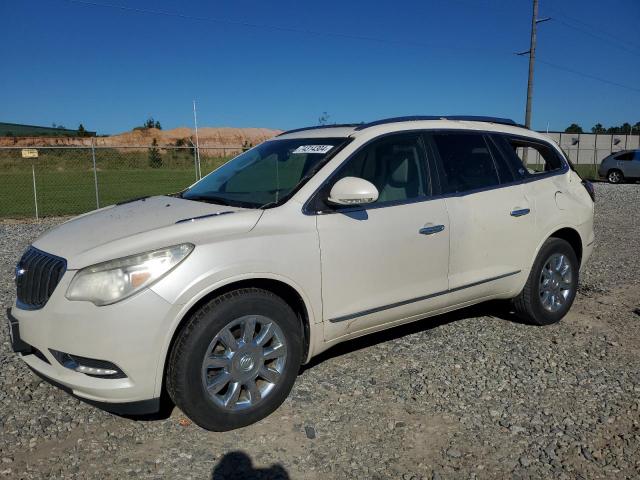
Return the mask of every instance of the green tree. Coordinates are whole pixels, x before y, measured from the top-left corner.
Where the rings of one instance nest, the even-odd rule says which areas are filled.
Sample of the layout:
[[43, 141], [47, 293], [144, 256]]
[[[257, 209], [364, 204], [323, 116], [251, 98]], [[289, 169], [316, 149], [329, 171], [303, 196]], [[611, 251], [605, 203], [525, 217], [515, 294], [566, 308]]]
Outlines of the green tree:
[[80, 137], [88, 137], [89, 135], [82, 123], [80, 123], [77, 130], [79, 138]]
[[149, 166], [153, 168], [160, 168], [163, 164], [161, 155], [159, 150], [157, 147], [157, 140], [154, 138], [151, 146], [148, 151], [148, 158]]
[[602, 134], [606, 133], [606, 130], [601, 123], [597, 123], [591, 128], [591, 132], [595, 134]]
[[157, 130], [162, 130], [162, 127], [159, 121], [155, 121], [154, 128], [159, 129]]
[[565, 129], [565, 133], [583, 133], [583, 130], [581, 126], [575, 123], [572, 123], [570, 126]]

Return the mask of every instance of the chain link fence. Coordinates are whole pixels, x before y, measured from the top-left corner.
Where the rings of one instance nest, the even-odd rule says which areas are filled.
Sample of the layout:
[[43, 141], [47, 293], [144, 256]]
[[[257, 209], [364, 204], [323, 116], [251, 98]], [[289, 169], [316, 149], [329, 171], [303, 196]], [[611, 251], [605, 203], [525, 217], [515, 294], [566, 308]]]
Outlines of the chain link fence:
[[23, 158], [22, 148], [0, 147], [0, 218], [17, 218], [74, 215], [136, 197], [177, 192], [185, 188], [241, 152], [243, 147], [218, 148], [206, 147], [168, 147], [152, 145], [131, 147], [34, 147], [38, 158]]
[[[23, 158], [21, 147], [0, 147], [0, 218], [18, 218], [69, 215], [78, 214], [121, 201], [142, 196], [169, 193], [180, 191], [242, 151], [242, 147], [219, 148], [187, 146], [153, 146], [89, 147], [36, 147], [38, 158]], [[597, 178], [597, 167], [604, 157], [615, 151], [640, 148], [638, 135], [550, 133], [549, 136], [561, 146], [584, 178]], [[533, 150], [527, 159], [531, 165], [542, 163]]]

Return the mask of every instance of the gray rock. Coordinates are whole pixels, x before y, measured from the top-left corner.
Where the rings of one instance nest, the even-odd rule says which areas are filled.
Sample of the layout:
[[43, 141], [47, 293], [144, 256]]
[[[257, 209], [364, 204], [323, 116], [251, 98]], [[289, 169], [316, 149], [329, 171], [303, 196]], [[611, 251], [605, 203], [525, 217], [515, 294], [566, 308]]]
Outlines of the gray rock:
[[[184, 415], [176, 409], [168, 419], [134, 419], [117, 417], [79, 401], [39, 380], [10, 350], [5, 327], [0, 324], [0, 478], [65, 478], [76, 479], [129, 478], [215, 478], [212, 472], [232, 461], [234, 468], [264, 472], [259, 478], [300, 478], [311, 476], [329, 479], [356, 478], [475, 478], [638, 478], [640, 379], [636, 351], [640, 341], [637, 293], [640, 289], [640, 234], [640, 186], [597, 184], [595, 253], [581, 273], [579, 294], [569, 316], [558, 324], [539, 328], [518, 323], [497, 305], [483, 305], [367, 337], [330, 351], [315, 364], [303, 368], [286, 403], [265, 420], [234, 432], [208, 433], [195, 425], [181, 427], [178, 422]], [[0, 223], [0, 304], [10, 307], [14, 299], [13, 268], [23, 249], [40, 233], [62, 220], [51, 219], [40, 222]], [[239, 463], [235, 453], [247, 455]]]
[[453, 448], [449, 448], [446, 452], [447, 456], [451, 457], [456, 459], [461, 457], [462, 455], [462, 453], [458, 450]]

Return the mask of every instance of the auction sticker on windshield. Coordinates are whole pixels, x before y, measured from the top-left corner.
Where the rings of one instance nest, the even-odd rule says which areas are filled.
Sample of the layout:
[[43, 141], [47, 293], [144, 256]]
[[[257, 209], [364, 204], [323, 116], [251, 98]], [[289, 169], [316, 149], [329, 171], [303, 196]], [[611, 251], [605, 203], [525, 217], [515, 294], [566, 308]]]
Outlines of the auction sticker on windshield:
[[292, 153], [295, 154], [314, 154], [312, 153], [321, 154], [325, 154], [334, 147], [331, 145], [302, 145], [295, 149]]

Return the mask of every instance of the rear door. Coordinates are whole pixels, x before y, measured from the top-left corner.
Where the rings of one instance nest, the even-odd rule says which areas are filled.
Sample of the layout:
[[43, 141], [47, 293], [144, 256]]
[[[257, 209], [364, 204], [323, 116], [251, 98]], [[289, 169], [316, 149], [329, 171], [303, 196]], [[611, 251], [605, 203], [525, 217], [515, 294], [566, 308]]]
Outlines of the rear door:
[[516, 173], [500, 153], [490, 137], [481, 132], [450, 131], [428, 134], [429, 142], [437, 160], [441, 194], [445, 196], [451, 225], [450, 240], [449, 289], [456, 292], [457, 301], [468, 301], [511, 290], [516, 280], [524, 274], [524, 260], [529, 258], [522, 253], [531, 251], [533, 240], [533, 222], [532, 207], [520, 181], [516, 179]]
[[615, 164], [617, 168], [621, 171], [625, 177], [631, 177], [636, 176], [633, 174], [634, 166], [634, 152], [623, 152], [625, 153], [618, 154], [615, 158]]
[[544, 141], [503, 134], [494, 136], [495, 140], [509, 160], [520, 169], [524, 166], [525, 150], [527, 153], [528, 164], [526, 170], [522, 169], [521, 174], [525, 194], [530, 203], [534, 217], [536, 237], [538, 242], [554, 230], [562, 223], [563, 216], [572, 216], [566, 209], [570, 198], [570, 193], [567, 189], [568, 185], [564, 174], [568, 171], [569, 167], [556, 148]]

